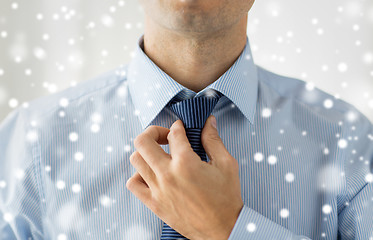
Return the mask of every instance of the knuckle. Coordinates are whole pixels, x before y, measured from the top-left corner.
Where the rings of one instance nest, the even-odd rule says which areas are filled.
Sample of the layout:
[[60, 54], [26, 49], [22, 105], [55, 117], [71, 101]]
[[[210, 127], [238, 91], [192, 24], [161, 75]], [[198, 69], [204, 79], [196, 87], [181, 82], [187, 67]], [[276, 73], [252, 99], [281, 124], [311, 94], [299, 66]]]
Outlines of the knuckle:
[[207, 141], [212, 141], [216, 142], [217, 141], [221, 141], [221, 140], [218, 135], [210, 133], [205, 133], [207, 134], [201, 134], [201, 140], [204, 141], [209, 140]]
[[214, 134], [210, 134], [209, 137], [211, 140], [216, 141], [221, 141], [220, 137], [218, 135]]
[[170, 140], [173, 136], [172, 133], [173, 135], [173, 131], [169, 131], [169, 133], [167, 135], [167, 140], [170, 141]]
[[184, 178], [190, 178], [191, 174], [195, 172], [197, 170], [194, 168], [194, 164], [192, 164], [189, 158], [184, 157], [177, 160], [174, 165], [174, 171], [177, 176], [181, 176]]
[[168, 135], [169, 138], [169, 136], [172, 137], [176, 137], [180, 135], [181, 133], [182, 135], [182, 129], [178, 126], [173, 126]]
[[189, 158], [191, 157], [191, 151], [193, 151], [193, 150], [190, 145], [190, 147], [189, 148], [185, 147], [183, 147], [183, 148], [179, 150], [178, 155], [177, 157], [179, 161], [183, 162]]
[[175, 166], [176, 164], [177, 170], [182, 170], [182, 168], [188, 166], [188, 163], [190, 163], [189, 158], [187, 157], [189, 153], [188, 153], [185, 151], [184, 151], [180, 153], [180, 155], [177, 160]]
[[145, 131], [147, 133], [157, 131], [157, 126], [155, 125], [151, 125], [147, 127]]
[[137, 148], [141, 147], [145, 142], [146, 135], [147, 134], [143, 133], [139, 135], [134, 139], [134, 146]]
[[139, 155], [138, 151], [136, 151], [132, 153], [130, 157], [130, 162], [133, 164], [135, 164], [137, 159], [138, 159]]
[[127, 189], [132, 190], [133, 184], [133, 179], [131, 178], [129, 178], [126, 183], [126, 187]]
[[175, 161], [173, 168], [174, 170], [177, 175], [181, 175], [179, 174], [181, 173], [183, 169], [182, 169], [184, 164], [182, 162], [185, 160], [177, 159], [179, 160]]

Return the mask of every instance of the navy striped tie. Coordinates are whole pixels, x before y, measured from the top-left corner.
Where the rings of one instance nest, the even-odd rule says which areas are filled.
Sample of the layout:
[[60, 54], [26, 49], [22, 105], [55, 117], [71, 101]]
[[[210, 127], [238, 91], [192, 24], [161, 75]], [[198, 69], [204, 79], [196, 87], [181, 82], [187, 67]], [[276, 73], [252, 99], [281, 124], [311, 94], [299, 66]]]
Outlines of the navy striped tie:
[[[202, 161], [207, 161], [206, 153], [202, 145], [201, 140], [201, 134], [204, 124], [218, 102], [222, 94], [212, 89], [208, 89], [203, 95], [196, 97], [182, 100], [180, 94], [175, 97], [174, 99], [169, 102], [168, 107], [181, 119], [184, 124], [186, 135], [190, 143], [192, 148], [200, 157]], [[161, 240], [168, 240], [187, 239], [187, 238], [178, 233], [164, 222], [162, 231]]]

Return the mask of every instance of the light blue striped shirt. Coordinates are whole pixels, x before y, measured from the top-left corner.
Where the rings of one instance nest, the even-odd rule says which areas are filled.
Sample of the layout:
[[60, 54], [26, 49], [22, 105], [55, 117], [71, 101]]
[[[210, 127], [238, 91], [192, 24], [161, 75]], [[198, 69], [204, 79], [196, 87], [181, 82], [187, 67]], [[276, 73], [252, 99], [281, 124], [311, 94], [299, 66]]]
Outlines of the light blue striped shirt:
[[[238, 161], [242, 197], [244, 205], [228, 240], [258, 239], [373, 239], [373, 124], [353, 106], [301, 80], [278, 75], [254, 64], [248, 38], [245, 48], [234, 64], [217, 80], [198, 93], [192, 92], [175, 81], [152, 62], [142, 50], [143, 34], [139, 39], [134, 56], [129, 63], [120, 66], [58, 93], [34, 100], [10, 113], [0, 125], [0, 239], [123, 239], [127, 240], [160, 239], [163, 222], [125, 187], [126, 181], [136, 171], [128, 159], [134, 150], [133, 141], [148, 125], [158, 125], [169, 128], [178, 117], [165, 106], [180, 91], [193, 93], [197, 96], [210, 87], [224, 94], [212, 112], [217, 119], [217, 129], [228, 151]], [[168, 145], [162, 145], [163, 149], [169, 153]]]

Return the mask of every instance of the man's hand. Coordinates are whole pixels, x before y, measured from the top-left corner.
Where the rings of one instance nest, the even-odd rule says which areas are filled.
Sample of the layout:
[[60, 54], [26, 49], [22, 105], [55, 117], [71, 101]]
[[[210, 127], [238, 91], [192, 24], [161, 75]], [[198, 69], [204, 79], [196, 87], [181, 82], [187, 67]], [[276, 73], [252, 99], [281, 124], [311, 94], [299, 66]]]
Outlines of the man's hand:
[[[227, 240], [233, 228], [243, 206], [241, 195], [239, 177], [239, 166], [237, 160], [230, 155], [219, 136], [216, 128], [212, 127], [211, 122], [215, 118], [212, 114], [206, 121], [201, 137], [202, 144], [210, 160], [207, 164], [193, 150], [187, 138], [183, 124], [181, 120], [175, 121], [170, 129], [159, 126], [150, 126], [134, 140], [136, 150], [130, 157], [131, 164], [138, 170], [126, 183], [126, 187], [162, 220], [179, 233], [192, 240], [207, 240], [211, 239], [218, 240], [222, 239]], [[169, 144], [170, 154], [166, 153], [159, 144]]]

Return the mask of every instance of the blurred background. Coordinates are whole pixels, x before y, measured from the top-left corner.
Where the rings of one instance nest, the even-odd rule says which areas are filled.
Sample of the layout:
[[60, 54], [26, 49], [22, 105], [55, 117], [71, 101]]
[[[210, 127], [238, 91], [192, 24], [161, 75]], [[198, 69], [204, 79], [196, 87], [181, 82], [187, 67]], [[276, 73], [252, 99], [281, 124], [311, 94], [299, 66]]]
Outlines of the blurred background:
[[[137, 0], [92, 0], [88, 1], [68, 0], [0, 0], [0, 121], [15, 108], [41, 96], [57, 92], [129, 62], [138, 40], [144, 30], [143, 19], [144, 13]], [[307, 81], [319, 88], [354, 105], [373, 122], [373, 0], [322, 0], [310, 1], [288, 0], [277, 1], [271, 0], [257, 0], [249, 13], [247, 34], [248, 34], [255, 63], [273, 72]]]

